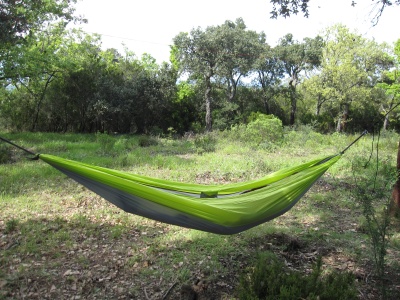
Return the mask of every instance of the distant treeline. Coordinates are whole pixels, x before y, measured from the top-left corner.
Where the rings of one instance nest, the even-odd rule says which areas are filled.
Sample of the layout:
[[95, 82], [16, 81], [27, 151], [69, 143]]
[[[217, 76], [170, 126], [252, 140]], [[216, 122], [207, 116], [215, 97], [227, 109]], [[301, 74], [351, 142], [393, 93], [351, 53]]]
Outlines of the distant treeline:
[[182, 134], [188, 131], [223, 130], [248, 122], [251, 114], [260, 113], [277, 116], [284, 125], [310, 124], [322, 132], [342, 131], [351, 132], [380, 127], [400, 129], [397, 105], [400, 99], [399, 63], [400, 59], [400, 40], [394, 45], [378, 44], [340, 25], [327, 28], [324, 35], [297, 41], [290, 33], [283, 37], [275, 47], [266, 44], [266, 34], [248, 30], [241, 18], [218, 26], [194, 29], [189, 33], [181, 33], [176, 36], [172, 45], [170, 62], [159, 64], [148, 54], [139, 58], [127, 49], [121, 54], [116, 49], [101, 50], [100, 36], [86, 34], [78, 30], [67, 30], [64, 23], [52, 24], [30, 33], [25, 39], [11, 46], [4, 44], [0, 50], [0, 129], [20, 131], [151, 133], [155, 134], [172, 133]]

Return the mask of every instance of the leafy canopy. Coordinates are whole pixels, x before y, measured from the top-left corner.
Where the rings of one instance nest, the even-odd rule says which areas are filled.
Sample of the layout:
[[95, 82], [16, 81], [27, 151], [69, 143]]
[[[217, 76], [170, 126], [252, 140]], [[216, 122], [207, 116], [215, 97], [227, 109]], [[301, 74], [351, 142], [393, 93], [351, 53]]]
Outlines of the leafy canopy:
[[[309, 4], [310, 0], [269, 0], [273, 4], [273, 8], [271, 12], [271, 18], [277, 18], [278, 16], [289, 17], [292, 15], [296, 15], [301, 11], [305, 17], [309, 17]], [[400, 0], [371, 0], [376, 3], [374, 10], [375, 15], [372, 21], [377, 23], [385, 8], [389, 6], [396, 5], [400, 5]], [[358, 3], [353, 0], [349, 0], [350, 6], [354, 6]]]
[[74, 20], [73, 14], [75, 10], [71, 4], [76, 4], [77, 0], [2, 0], [0, 3], [0, 44], [16, 44], [33, 30], [40, 28], [45, 22], [51, 21], [55, 21], [59, 19], [63, 19], [68, 22]]

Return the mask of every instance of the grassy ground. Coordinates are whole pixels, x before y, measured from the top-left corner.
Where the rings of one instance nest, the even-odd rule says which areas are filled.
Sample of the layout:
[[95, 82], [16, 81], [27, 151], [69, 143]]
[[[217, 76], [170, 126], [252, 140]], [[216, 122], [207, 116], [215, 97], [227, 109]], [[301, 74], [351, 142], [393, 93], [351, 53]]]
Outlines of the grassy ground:
[[[125, 213], [42, 162], [27, 160], [22, 152], [0, 144], [0, 299], [166, 299], [167, 291], [170, 299], [177, 299], [188, 290], [195, 290], [201, 299], [235, 299], [240, 276], [248, 271], [259, 252], [269, 250], [277, 254], [288, 267], [308, 274], [317, 256], [322, 256], [324, 270], [352, 271], [355, 275], [360, 299], [378, 299], [377, 279], [373, 271], [373, 257], [360, 204], [354, 196], [355, 179], [374, 171], [373, 157], [367, 169], [361, 167], [369, 160], [376, 137], [367, 136], [347, 151], [343, 158], [326, 173], [291, 211], [272, 221], [237, 235], [221, 236], [164, 224]], [[37, 153], [51, 154], [88, 163], [160, 178], [205, 184], [244, 181], [257, 178], [275, 170], [341, 151], [356, 137], [336, 134], [323, 135], [304, 129], [300, 131], [286, 131], [283, 139], [277, 143], [256, 146], [225, 133], [187, 139], [150, 138], [135, 136], [123, 136], [27, 133], [1, 135]], [[387, 286], [394, 300], [400, 287], [400, 237], [397, 224], [393, 224], [387, 254]], [[387, 133], [379, 140], [379, 161], [384, 170], [382, 181], [390, 185], [385, 176], [395, 168], [398, 134]], [[385, 199], [376, 202], [378, 209]]]

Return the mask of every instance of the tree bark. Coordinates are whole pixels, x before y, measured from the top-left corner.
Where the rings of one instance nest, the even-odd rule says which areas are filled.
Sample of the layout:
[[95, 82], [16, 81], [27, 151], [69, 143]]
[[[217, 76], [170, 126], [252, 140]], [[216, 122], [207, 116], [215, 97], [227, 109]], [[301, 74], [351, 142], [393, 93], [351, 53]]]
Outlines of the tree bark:
[[297, 108], [297, 101], [296, 88], [298, 81], [297, 74], [295, 70], [293, 73], [293, 75], [289, 83], [290, 94], [291, 104], [290, 116], [289, 123], [292, 127], [294, 125], [296, 116]]
[[345, 129], [345, 125], [348, 118], [349, 112], [349, 108], [350, 104], [348, 103], [344, 103], [343, 106], [343, 112], [341, 116], [339, 117], [337, 125], [337, 132], [343, 132]]
[[270, 98], [265, 95], [262, 96], [264, 97], [262, 97], [264, 101], [263, 100], [264, 104], [265, 112], [268, 116], [270, 113]]
[[322, 104], [323, 103], [321, 94], [318, 94], [318, 98], [317, 103], [315, 115], [318, 116], [320, 115], [320, 112]]
[[392, 97], [392, 101], [391, 101], [389, 106], [388, 113], [385, 114], [385, 116], [383, 126], [383, 130], [387, 130], [387, 129], [389, 126], [390, 121], [389, 120], [389, 115], [391, 110], [392, 110], [394, 104], [394, 102]]
[[240, 79], [242, 75], [240, 74], [237, 79], [234, 79], [233, 76], [227, 78], [228, 83], [227, 86], [227, 96], [228, 102], [233, 102], [234, 99], [236, 95], [237, 90], [237, 86]]
[[295, 86], [291, 84], [290, 87], [290, 95], [291, 103], [290, 118], [289, 123], [292, 127], [293, 124], [294, 126], [295, 120], [296, 115], [297, 107], [296, 90], [295, 92], [296, 87]]
[[205, 101], [206, 115], [205, 120], [206, 126], [206, 130], [207, 132], [211, 132], [212, 130], [212, 124], [211, 105], [211, 100], [212, 102], [211, 93], [212, 89], [211, 84], [211, 76], [207, 75], [205, 77], [206, 90], [205, 88]]
[[399, 217], [400, 215], [400, 140], [398, 145], [397, 162], [397, 167], [396, 165], [397, 173], [397, 179], [393, 187], [392, 196], [392, 201], [389, 210], [390, 215], [393, 216]]
[[383, 130], [387, 130], [387, 129], [389, 125], [389, 116], [387, 115], [386, 114], [383, 125]]

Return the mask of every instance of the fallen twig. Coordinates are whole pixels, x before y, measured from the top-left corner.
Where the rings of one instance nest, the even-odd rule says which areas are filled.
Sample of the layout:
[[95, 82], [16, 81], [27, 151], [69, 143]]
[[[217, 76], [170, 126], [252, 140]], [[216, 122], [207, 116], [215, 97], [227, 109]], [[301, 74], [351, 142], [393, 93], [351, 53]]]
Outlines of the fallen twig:
[[168, 290], [164, 295], [162, 298], [162, 300], [168, 299], [167, 298], [169, 294], [172, 290], [178, 283], [179, 282], [175, 282]]
[[147, 294], [146, 287], [144, 287], [144, 291], [146, 299], [149, 300], [150, 300], [150, 299]]

